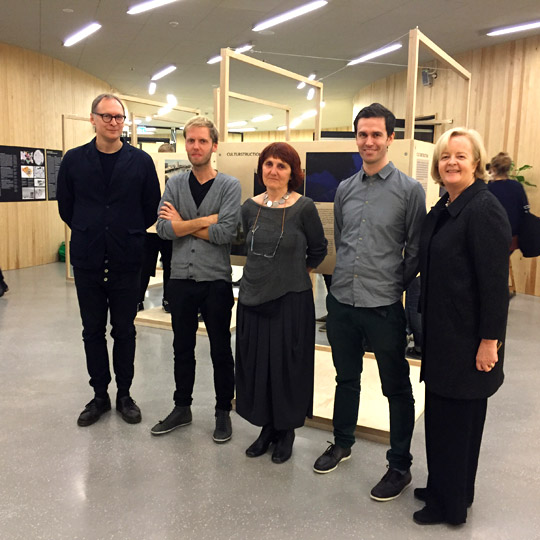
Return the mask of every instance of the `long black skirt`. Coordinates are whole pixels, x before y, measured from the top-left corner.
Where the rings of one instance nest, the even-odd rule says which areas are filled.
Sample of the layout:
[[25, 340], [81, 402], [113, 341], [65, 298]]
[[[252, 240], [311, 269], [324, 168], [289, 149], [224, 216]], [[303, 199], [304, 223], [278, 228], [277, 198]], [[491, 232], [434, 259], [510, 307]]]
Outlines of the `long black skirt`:
[[257, 306], [245, 306], [239, 302], [237, 310], [236, 345], [236, 412], [254, 425], [261, 426], [272, 424], [277, 430], [300, 428], [304, 423], [306, 416], [311, 417], [313, 405], [315, 324], [315, 313], [312, 290], [307, 290], [299, 293], [291, 292], [279, 298]]

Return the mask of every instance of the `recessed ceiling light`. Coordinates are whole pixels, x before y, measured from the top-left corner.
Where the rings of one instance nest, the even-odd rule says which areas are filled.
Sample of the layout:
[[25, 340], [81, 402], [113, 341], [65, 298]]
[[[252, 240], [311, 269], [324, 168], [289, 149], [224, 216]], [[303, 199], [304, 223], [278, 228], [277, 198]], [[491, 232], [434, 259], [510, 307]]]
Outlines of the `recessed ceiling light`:
[[98, 30], [102, 27], [99, 23], [95, 22], [96, 23], [92, 23], [66, 39], [63, 44], [64, 46], [69, 47], [79, 42], [84, 39]]
[[156, 73], [150, 80], [155, 81], [160, 79], [171, 73], [177, 69], [175, 65], [171, 65]]
[[146, 116], [145, 119], [146, 122], [148, 122], [152, 121], [152, 116]]
[[167, 94], [166, 98], [169, 106], [174, 107], [178, 105], [178, 101], [176, 97], [172, 94]]
[[261, 122], [269, 120], [273, 117], [271, 114], [265, 114], [253, 118], [252, 117], [251, 122], [257, 123], [255, 122]]
[[258, 32], [274, 26], [297, 17], [315, 10], [324, 6], [328, 3], [326, 0], [317, 0], [314, 1], [267, 20], [255, 26], [252, 30]]
[[537, 28], [540, 28], [540, 21], [536, 21], [534, 22], [526, 23], [518, 25], [497, 29], [487, 33], [487, 36], [496, 36], [503, 35], [511, 33], [524, 31]]
[[286, 127], [288, 126], [285, 125], [277, 127], [277, 131], [284, 131], [288, 128]]
[[395, 43], [377, 50], [362, 56], [349, 62], [347, 66], [355, 65], [389, 53], [399, 49], [402, 47], [402, 43]]
[[66, 8], [62, 9], [63, 12], [68, 13], [73, 13], [74, 11], [73, 9], [69, 8]]
[[128, 14], [137, 14], [169, 4], [178, 1], [176, 0], [150, 0], [145, 2], [138, 4], [134, 6], [127, 11]]

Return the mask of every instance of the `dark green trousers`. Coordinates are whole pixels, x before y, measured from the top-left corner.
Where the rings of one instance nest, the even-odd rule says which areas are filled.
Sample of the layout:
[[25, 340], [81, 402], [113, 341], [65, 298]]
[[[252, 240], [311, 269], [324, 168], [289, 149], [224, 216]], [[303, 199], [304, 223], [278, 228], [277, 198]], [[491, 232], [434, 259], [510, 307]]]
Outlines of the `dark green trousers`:
[[390, 448], [387, 453], [387, 459], [390, 467], [402, 470], [408, 470], [412, 462], [410, 447], [414, 425], [414, 401], [409, 375], [409, 365], [405, 357], [406, 337], [406, 323], [403, 306], [400, 302], [387, 306], [372, 308], [355, 307], [340, 303], [330, 292], [327, 297], [327, 334], [332, 350], [333, 361], [337, 372], [333, 419], [335, 443], [344, 448], [350, 448], [355, 442], [354, 433], [357, 423], [360, 395], [360, 379], [363, 367], [364, 337], [370, 343], [376, 358], [384, 396], [388, 398], [390, 417]]

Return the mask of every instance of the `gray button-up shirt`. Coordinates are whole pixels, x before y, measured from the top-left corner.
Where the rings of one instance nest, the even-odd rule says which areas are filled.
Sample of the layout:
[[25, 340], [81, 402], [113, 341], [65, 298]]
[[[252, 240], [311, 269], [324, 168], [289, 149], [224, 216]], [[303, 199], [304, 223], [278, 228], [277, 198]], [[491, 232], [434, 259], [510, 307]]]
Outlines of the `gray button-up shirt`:
[[337, 259], [332, 281], [331, 293], [339, 302], [358, 307], [377, 307], [393, 304], [399, 300], [403, 292], [417, 273], [420, 229], [426, 213], [424, 189], [419, 182], [401, 172], [390, 162], [374, 176], [367, 176], [363, 169], [356, 174], [340, 183], [336, 193], [334, 209], [335, 221], [335, 240]]

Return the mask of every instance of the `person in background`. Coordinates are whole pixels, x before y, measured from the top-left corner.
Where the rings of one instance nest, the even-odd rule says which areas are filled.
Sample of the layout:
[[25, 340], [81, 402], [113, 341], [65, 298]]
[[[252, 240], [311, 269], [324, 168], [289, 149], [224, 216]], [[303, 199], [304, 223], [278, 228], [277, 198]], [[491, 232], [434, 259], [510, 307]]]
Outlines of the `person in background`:
[[173, 334], [175, 392], [173, 396], [174, 408], [168, 416], [152, 427], [151, 435], [163, 435], [192, 422], [191, 406], [196, 364], [195, 355], [196, 335], [198, 327], [198, 312], [200, 308], [210, 342], [210, 354], [214, 371], [214, 384], [216, 396], [214, 442], [225, 443], [232, 438], [232, 426], [230, 416], [234, 394], [234, 363], [231, 347], [230, 321], [234, 300], [231, 282], [230, 250], [232, 241], [236, 235], [240, 209], [241, 187], [237, 179], [214, 169], [211, 160], [218, 147], [218, 130], [208, 118], [198, 116], [189, 120], [184, 127], [185, 149], [192, 168], [169, 179], [160, 204], [157, 231], [161, 238], [173, 241], [171, 276], [167, 288], [167, 294], [171, 309]]
[[141, 411], [129, 394], [134, 374], [135, 339], [136, 335], [134, 320], [136, 315], [140, 283], [140, 274], [144, 256], [144, 241], [146, 229], [155, 222], [160, 195], [159, 181], [152, 158], [144, 152], [122, 141], [121, 136], [126, 116], [124, 106], [119, 98], [111, 94], [101, 94], [92, 102], [90, 121], [95, 128], [96, 136], [91, 142], [68, 151], [63, 158], [59, 171], [57, 199], [60, 216], [71, 229], [70, 253], [83, 328], [83, 338], [90, 381], [96, 395], [86, 406], [78, 418], [78, 426], [90, 426], [112, 407], [107, 390], [111, 379], [106, 337], [107, 318], [109, 314], [112, 327], [113, 349], [113, 364], [117, 387], [116, 408], [126, 422], [134, 424], [141, 421]]
[[475, 130], [457, 127], [446, 132], [436, 142], [431, 175], [447, 191], [429, 213], [423, 226], [420, 245], [421, 305], [423, 336], [421, 378], [425, 383], [425, 432], [428, 476], [427, 487], [414, 489], [415, 497], [425, 502], [425, 508], [414, 513], [414, 520], [419, 524], [448, 523], [456, 526], [466, 521], [468, 507], [474, 502], [475, 481], [488, 398], [494, 394], [503, 382], [503, 356], [508, 307], [508, 253], [511, 237], [510, 227], [504, 209], [488, 189], [485, 182], [485, 151], [481, 137]]
[[[151, 276], [155, 276], [158, 256], [161, 252], [161, 260], [163, 267], [163, 288], [162, 307], [165, 312], [170, 313], [170, 308], [166, 294], [167, 285], [170, 278], [171, 269], [172, 247], [172, 241], [161, 239], [155, 231], [155, 227], [151, 227], [151, 232], [147, 231], [145, 241], [145, 256], [143, 266], [141, 273], [141, 281], [138, 307], [138, 311], [144, 310], [144, 300]], [[164, 143], [158, 148], [158, 152], [175, 152], [173, 145], [169, 143]], [[167, 176], [164, 181], [167, 182]]]
[[309, 273], [322, 262], [327, 252], [327, 243], [320, 218], [312, 200], [295, 192], [302, 184], [303, 176], [299, 155], [292, 146], [283, 141], [267, 145], [258, 158], [257, 179], [266, 187], [266, 191], [246, 201], [242, 207], [243, 229], [246, 233], [247, 258], [240, 286], [236, 334], [236, 409], [238, 414], [253, 424], [262, 427], [259, 437], [246, 451], [247, 456], [256, 457], [265, 454], [271, 444], [275, 443], [272, 458], [273, 463], [283, 463], [291, 457], [296, 428], [303, 426], [306, 416], [312, 416], [314, 376], [315, 315], [312, 285]]
[[425, 194], [421, 184], [398, 170], [389, 159], [388, 150], [394, 139], [395, 115], [381, 104], [375, 103], [360, 110], [354, 122], [356, 143], [364, 164], [359, 172], [339, 184], [334, 202], [336, 259], [331, 288], [327, 298], [327, 333], [337, 374], [333, 418], [335, 442], [315, 461], [313, 471], [323, 474], [333, 471], [341, 461], [350, 458], [358, 416], [365, 337], [373, 349], [379, 370], [383, 394], [388, 398], [390, 419], [390, 448], [387, 452], [388, 470], [371, 491], [370, 496], [377, 501], [389, 501], [399, 496], [411, 483], [410, 467], [412, 462], [410, 447], [415, 420], [413, 395], [409, 375], [409, 365], [405, 357], [406, 341], [406, 323], [401, 296], [417, 274], [419, 236], [425, 213]]
[[508, 153], [499, 152], [491, 161], [489, 165], [490, 179], [488, 186], [489, 191], [497, 198], [506, 211], [510, 224], [512, 232], [512, 242], [510, 248], [510, 254], [518, 247], [518, 234], [524, 212], [528, 210], [529, 204], [525, 191], [521, 183], [508, 177], [509, 172], [512, 166], [512, 160]]
[[5, 281], [4, 276], [0, 267], [0, 297], [2, 297], [9, 289]]

